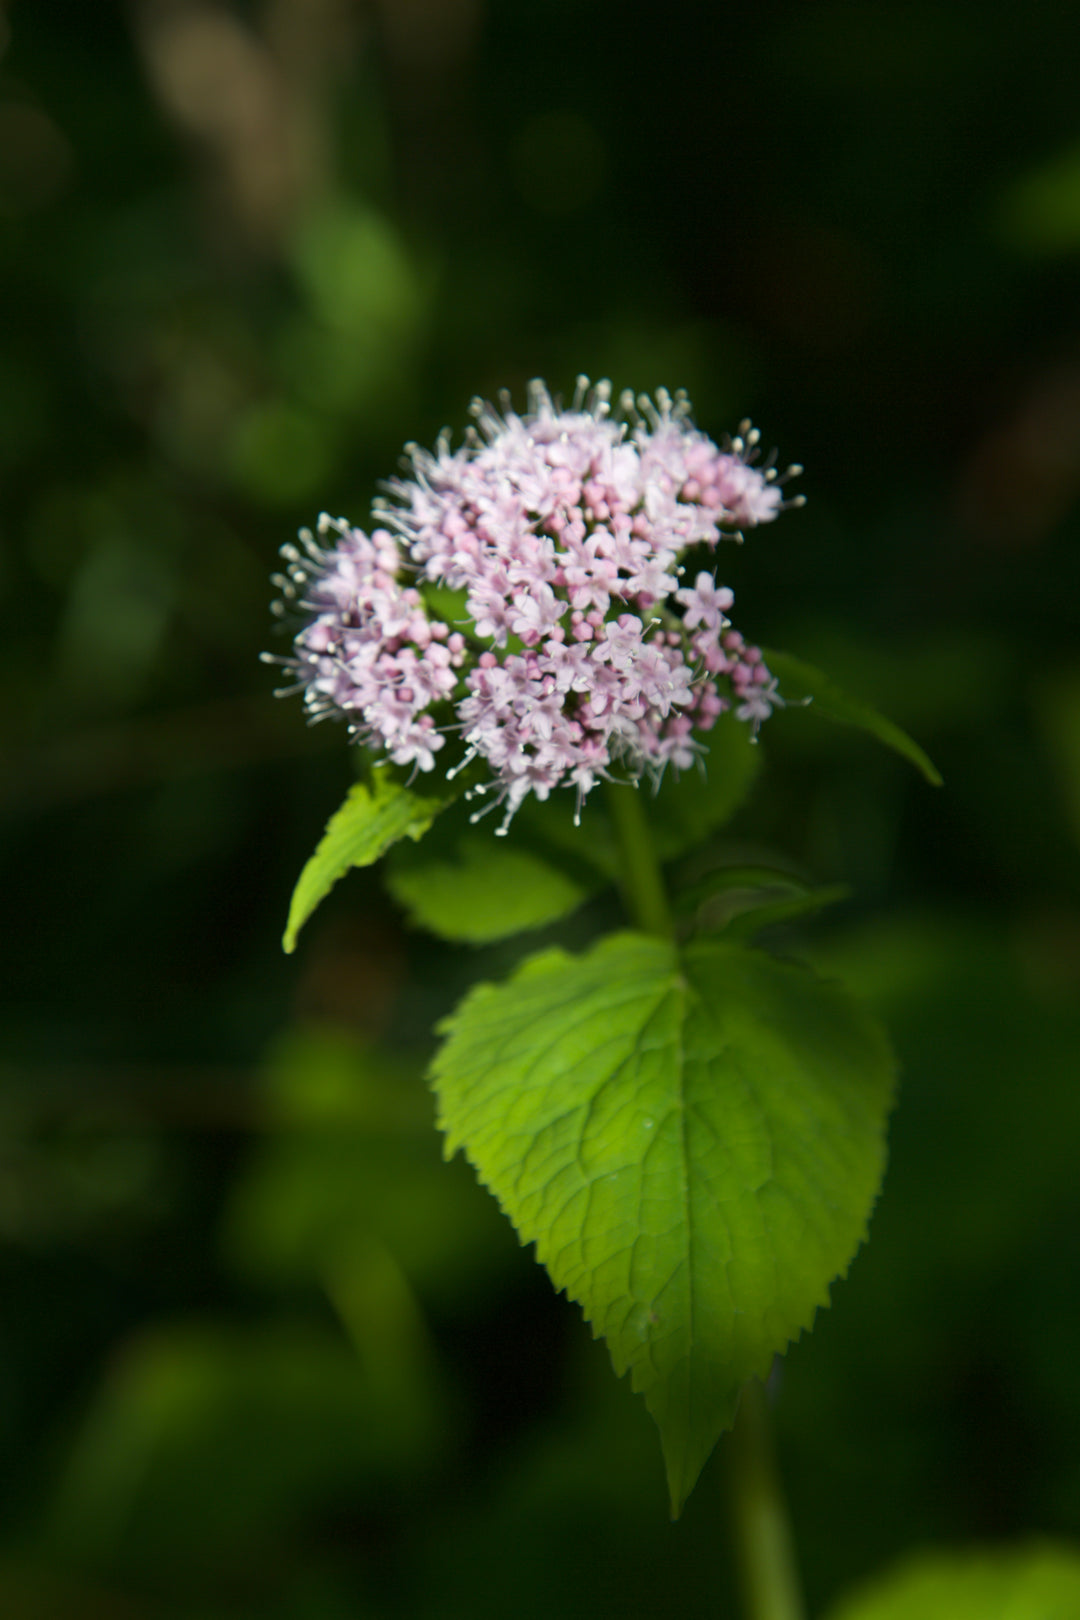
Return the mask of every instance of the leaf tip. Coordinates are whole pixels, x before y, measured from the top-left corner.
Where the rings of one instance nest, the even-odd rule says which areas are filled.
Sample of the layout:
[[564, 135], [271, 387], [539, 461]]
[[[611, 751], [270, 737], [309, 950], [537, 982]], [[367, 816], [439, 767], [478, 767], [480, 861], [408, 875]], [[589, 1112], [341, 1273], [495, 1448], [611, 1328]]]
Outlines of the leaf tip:
[[299, 933], [305, 922], [309, 913], [299, 915], [294, 897], [293, 901], [290, 905], [289, 913], [281, 942], [283, 952], [287, 955], [292, 955], [296, 948]]
[[696, 1485], [705, 1461], [712, 1450], [711, 1446], [696, 1467], [688, 1466], [686, 1458], [665, 1455], [666, 1478], [669, 1498], [669, 1516], [672, 1523], [677, 1522], [681, 1516], [687, 1501]]

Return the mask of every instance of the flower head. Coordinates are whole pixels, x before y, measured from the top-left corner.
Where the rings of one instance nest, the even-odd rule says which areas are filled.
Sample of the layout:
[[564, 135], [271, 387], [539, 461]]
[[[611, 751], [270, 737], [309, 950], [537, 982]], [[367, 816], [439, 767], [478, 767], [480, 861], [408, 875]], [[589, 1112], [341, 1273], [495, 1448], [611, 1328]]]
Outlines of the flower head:
[[301, 530], [302, 548], [284, 547], [288, 571], [276, 581], [307, 616], [289, 660], [311, 718], [345, 717], [352, 736], [398, 764], [433, 771], [450, 732], [459, 732], [465, 750], [448, 775], [481, 758], [492, 774], [478, 789], [506, 809], [501, 832], [529, 792], [544, 800], [557, 785], [574, 785], [579, 807], [596, 782], [618, 769], [633, 778], [688, 767], [706, 750], [698, 739], [729, 706], [756, 729], [781, 699], [758, 649], [746, 645], [725, 616], [734, 598], [705, 565], [685, 585], [683, 557], [693, 550], [704, 564], [720, 540], [774, 519], [786, 503], [772, 466], [757, 464], [758, 435], [748, 424], [722, 449], [693, 426], [686, 397], [623, 398], [614, 418], [609, 411], [610, 387], [580, 379], [572, 405], [564, 410], [539, 382], [530, 385], [528, 414], [475, 402], [476, 426], [455, 452], [444, 434], [433, 453], [409, 446], [408, 476], [391, 480], [370, 533], [323, 514], [316, 536]]

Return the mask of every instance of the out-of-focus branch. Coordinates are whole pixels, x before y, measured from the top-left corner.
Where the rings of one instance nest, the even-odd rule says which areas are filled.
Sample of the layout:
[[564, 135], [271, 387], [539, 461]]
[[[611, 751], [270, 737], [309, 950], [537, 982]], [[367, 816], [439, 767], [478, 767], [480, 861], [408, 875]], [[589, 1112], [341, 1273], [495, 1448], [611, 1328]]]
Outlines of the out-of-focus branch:
[[227, 230], [245, 246], [273, 254], [285, 239], [299, 214], [326, 193], [333, 181], [333, 147], [329, 125], [335, 85], [356, 54], [359, 32], [353, 0], [269, 0], [258, 28], [244, 22], [220, 0], [130, 0], [135, 31], [150, 82], [166, 114], [203, 151], [208, 189]]

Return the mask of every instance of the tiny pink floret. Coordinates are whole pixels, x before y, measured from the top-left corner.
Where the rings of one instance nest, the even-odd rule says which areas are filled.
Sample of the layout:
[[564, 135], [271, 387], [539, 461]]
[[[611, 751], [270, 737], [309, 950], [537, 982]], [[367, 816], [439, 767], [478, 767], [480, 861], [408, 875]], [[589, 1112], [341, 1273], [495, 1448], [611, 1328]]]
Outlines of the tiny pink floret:
[[[580, 381], [572, 408], [562, 409], [539, 382], [531, 385], [527, 415], [474, 403], [478, 427], [454, 453], [445, 435], [432, 454], [410, 445], [411, 476], [392, 480], [371, 534], [323, 514], [316, 536], [302, 530], [303, 551], [287, 546], [283, 592], [309, 615], [289, 660], [311, 718], [345, 717], [352, 735], [398, 765], [433, 772], [448, 732], [459, 732], [465, 751], [449, 775], [479, 757], [492, 776], [474, 791], [505, 807], [501, 832], [530, 792], [543, 801], [560, 784], [576, 788], [579, 807], [594, 785], [617, 770], [633, 779], [692, 766], [706, 750], [698, 738], [729, 707], [755, 730], [782, 700], [758, 649], [747, 645], [725, 617], [735, 599], [706, 566], [695, 568], [693, 585], [682, 583], [686, 553], [705, 559], [721, 539], [774, 519], [786, 503], [770, 466], [756, 466], [757, 436], [746, 423], [723, 450], [693, 426], [685, 398], [622, 399], [618, 419], [609, 414], [610, 388]], [[436, 618], [424, 594], [431, 585], [459, 595], [461, 609]]]

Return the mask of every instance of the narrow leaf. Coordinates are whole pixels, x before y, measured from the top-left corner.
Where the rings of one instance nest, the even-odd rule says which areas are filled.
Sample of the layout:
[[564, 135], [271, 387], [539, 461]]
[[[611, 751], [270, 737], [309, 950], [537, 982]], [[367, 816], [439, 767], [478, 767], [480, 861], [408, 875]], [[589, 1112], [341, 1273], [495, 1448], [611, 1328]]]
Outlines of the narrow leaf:
[[[786, 897], [774, 898], [763, 892], [759, 902], [746, 905], [721, 925], [727, 939], [747, 942], [756, 937], [764, 928], [801, 919], [850, 898], [851, 890], [848, 885], [839, 884], [826, 886], [800, 894], [794, 893]], [[711, 926], [706, 911], [706, 927]]]
[[406, 910], [411, 920], [442, 938], [474, 944], [487, 943], [551, 923], [576, 909], [588, 895], [587, 887], [528, 850], [498, 843], [488, 835], [463, 839], [453, 859], [411, 860], [392, 865], [385, 878], [391, 893]]
[[813, 711], [828, 719], [867, 731], [885, 745], [909, 760], [933, 786], [942, 786], [942, 777], [927, 754], [909, 735], [867, 703], [849, 696], [829, 677], [815, 667], [786, 653], [767, 648], [764, 656], [769, 668], [778, 680], [782, 696], [789, 702], [811, 697]]
[[450, 799], [422, 796], [379, 773], [370, 786], [360, 782], [351, 788], [343, 804], [328, 823], [325, 834], [302, 871], [291, 900], [282, 946], [288, 954], [294, 950], [299, 929], [342, 875], [352, 867], [370, 866], [393, 844], [406, 836], [418, 841]]
[[780, 890], [799, 895], [809, 892], [809, 886], [800, 878], [779, 868], [756, 865], [752, 866], [723, 866], [715, 868], [677, 893], [674, 902], [675, 913], [685, 916], [697, 910], [708, 901], [731, 890], [742, 891], [768, 890], [773, 894]]
[[735, 945], [706, 939], [680, 953], [668, 942], [636, 934], [610, 936], [580, 959], [553, 950], [534, 957], [504, 986], [476, 986], [449, 1021], [432, 1073], [448, 1154], [462, 1147], [519, 1232], [609, 1345], [617, 1374], [628, 1371], [660, 1428], [674, 1514], [679, 1511], [720, 1433], [731, 1423], [739, 1389], [808, 1325], [861, 1242], [883, 1169], [885, 1120], [891, 1092], [893, 1062], [879, 1027], [838, 988], [799, 968]]
[[782, 870], [760, 866], [727, 866], [714, 869], [681, 892], [676, 898], [675, 909], [679, 917], [692, 918], [695, 932], [723, 933], [731, 940], [750, 941], [765, 927], [806, 916], [849, 897], [850, 889], [844, 885], [831, 885], [812, 890], [802, 879]]

